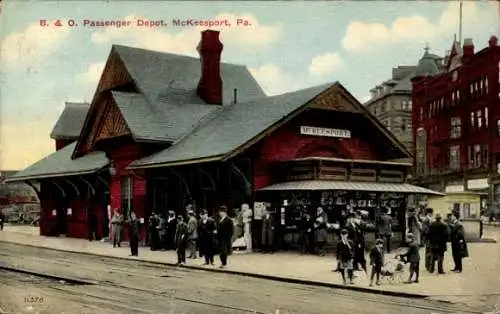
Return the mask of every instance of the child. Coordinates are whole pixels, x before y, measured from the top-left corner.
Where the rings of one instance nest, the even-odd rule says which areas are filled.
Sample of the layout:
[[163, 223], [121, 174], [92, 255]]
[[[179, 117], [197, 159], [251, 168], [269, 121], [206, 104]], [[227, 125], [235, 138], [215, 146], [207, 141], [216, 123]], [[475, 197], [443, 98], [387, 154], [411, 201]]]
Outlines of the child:
[[409, 233], [407, 236], [407, 241], [409, 244], [408, 250], [405, 254], [399, 255], [405, 263], [410, 263], [410, 274], [408, 279], [406, 283], [412, 283], [413, 274], [417, 275], [414, 282], [418, 284], [419, 276], [419, 263], [420, 259], [419, 250], [419, 245], [415, 242], [415, 238], [413, 234]]
[[380, 274], [381, 274], [384, 257], [383, 246], [384, 241], [380, 238], [376, 240], [376, 242], [375, 246], [371, 249], [370, 254], [370, 265], [372, 266], [370, 282], [370, 286], [373, 286], [373, 281], [376, 274], [376, 285], [380, 285]]
[[348, 231], [344, 228], [341, 232], [341, 238], [337, 245], [337, 254], [338, 268], [342, 276], [343, 282], [345, 284], [347, 284], [346, 277], [346, 273], [345, 275], [346, 269], [349, 279], [349, 283], [353, 285], [353, 261], [354, 253], [353, 251], [354, 247], [354, 243], [348, 239]]

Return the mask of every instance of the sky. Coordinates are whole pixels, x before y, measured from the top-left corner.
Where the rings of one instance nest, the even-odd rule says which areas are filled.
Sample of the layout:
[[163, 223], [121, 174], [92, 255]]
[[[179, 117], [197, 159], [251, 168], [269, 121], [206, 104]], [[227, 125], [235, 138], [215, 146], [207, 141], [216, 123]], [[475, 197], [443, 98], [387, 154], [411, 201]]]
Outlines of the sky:
[[[451, 46], [454, 34], [458, 33], [459, 1], [400, 1], [268, 2], [208, 1], [204, 2], [142, 1], [33, 1], [7, 0], [0, 3], [0, 169], [21, 170], [54, 151], [55, 145], [49, 134], [63, 109], [65, 101], [91, 101], [112, 43], [154, 50], [197, 56], [196, 46], [205, 27], [172, 25], [173, 19], [214, 20], [227, 19], [232, 26], [210, 27], [220, 30], [224, 46], [222, 61], [246, 65], [268, 95], [274, 95], [328, 82], [339, 81], [360, 101], [366, 101], [372, 87], [390, 78], [392, 68], [401, 65], [415, 65], [423, 53], [423, 48], [428, 44], [432, 53], [443, 55]], [[486, 47], [489, 37], [500, 33], [498, 1], [483, 1], [463, 2], [463, 38], [472, 38], [477, 51]], [[84, 21], [132, 21], [130, 26], [122, 28], [84, 25]], [[139, 20], [163, 20], [166, 26], [156, 27], [137, 26]], [[46, 20], [50, 26], [40, 27], [40, 20]], [[237, 20], [249, 22], [237, 26]], [[63, 26], [53, 26], [58, 19]], [[69, 27], [70, 19], [77, 25]]]

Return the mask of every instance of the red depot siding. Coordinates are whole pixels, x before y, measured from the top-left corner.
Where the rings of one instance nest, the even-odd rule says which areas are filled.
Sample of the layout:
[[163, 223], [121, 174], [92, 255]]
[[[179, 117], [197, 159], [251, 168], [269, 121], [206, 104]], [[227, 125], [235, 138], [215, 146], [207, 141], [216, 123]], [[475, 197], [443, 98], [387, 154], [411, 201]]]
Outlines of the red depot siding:
[[[274, 161], [280, 161], [298, 158], [313, 157], [331, 157], [355, 159], [372, 160], [377, 159], [377, 154], [374, 148], [367, 142], [363, 139], [358, 138], [340, 139], [328, 137], [313, 136], [301, 135], [299, 130], [301, 123], [291, 123], [282, 127], [263, 140], [261, 145], [260, 156], [254, 163], [254, 191], [273, 183], [269, 173], [270, 163]], [[335, 126], [330, 127], [335, 128]]]
[[[107, 153], [109, 157], [113, 162], [116, 172], [111, 179], [110, 189], [111, 207], [121, 209], [122, 205], [121, 194], [121, 181], [125, 179], [125, 177], [130, 176], [132, 177], [133, 185], [132, 191], [133, 195], [132, 204], [133, 209], [139, 218], [147, 218], [146, 207], [146, 181], [137, 176], [132, 174], [127, 168], [130, 163], [141, 157], [141, 150], [138, 144], [128, 144], [109, 150]], [[122, 238], [124, 241], [128, 241], [128, 228], [125, 224], [123, 231]]]
[[67, 231], [67, 236], [75, 238], [87, 238], [88, 234], [88, 227], [87, 218], [86, 203], [82, 196], [73, 198], [70, 202], [70, 207], [72, 211], [71, 215], [67, 215], [68, 226]]

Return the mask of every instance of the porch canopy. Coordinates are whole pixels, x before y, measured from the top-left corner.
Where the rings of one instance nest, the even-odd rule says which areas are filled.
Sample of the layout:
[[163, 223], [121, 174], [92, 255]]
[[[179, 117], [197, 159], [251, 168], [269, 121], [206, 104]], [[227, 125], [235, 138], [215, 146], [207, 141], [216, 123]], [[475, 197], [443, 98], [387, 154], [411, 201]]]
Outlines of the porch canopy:
[[443, 196], [444, 194], [421, 187], [405, 183], [392, 183], [370, 182], [360, 182], [338, 181], [316, 180], [306, 180], [302, 181], [292, 181], [279, 183], [268, 186], [261, 189], [258, 191], [306, 191], [304, 190], [313, 191], [329, 190], [350, 191], [364, 191], [371, 192], [413, 194], [422, 194]]
[[49, 178], [73, 176], [89, 174], [97, 172], [107, 166], [109, 162], [104, 152], [94, 152], [79, 158], [74, 159], [70, 158], [77, 142], [74, 142], [44, 158], [23, 170], [18, 172], [6, 180], [6, 183], [10, 182], [14, 182], [34, 180]]

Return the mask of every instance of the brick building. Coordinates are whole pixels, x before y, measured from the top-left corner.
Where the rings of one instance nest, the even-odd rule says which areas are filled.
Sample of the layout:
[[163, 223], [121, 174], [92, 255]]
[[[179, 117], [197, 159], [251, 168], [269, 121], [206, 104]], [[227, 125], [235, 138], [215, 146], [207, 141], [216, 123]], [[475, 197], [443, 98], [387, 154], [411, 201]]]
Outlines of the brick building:
[[416, 76], [426, 73], [430, 75], [436, 75], [442, 72], [444, 68], [445, 62], [444, 58], [429, 52], [429, 48], [426, 46], [424, 54], [416, 66], [399, 66], [392, 69], [392, 78], [376, 86], [370, 90], [371, 95], [371, 99], [364, 104], [369, 111], [393, 134], [402, 143], [413, 153], [412, 116], [412, 84], [411, 79]]
[[414, 127], [415, 173], [418, 182], [442, 191], [460, 191], [473, 190], [488, 194], [491, 203], [500, 202], [500, 108], [500, 50], [496, 36], [491, 36], [488, 46], [477, 52], [471, 39], [466, 39], [462, 48], [455, 40], [446, 67], [446, 72], [436, 75], [419, 75], [413, 78], [413, 107], [412, 118]]

